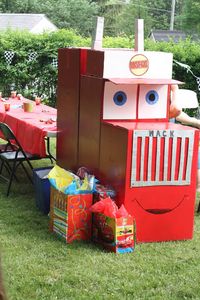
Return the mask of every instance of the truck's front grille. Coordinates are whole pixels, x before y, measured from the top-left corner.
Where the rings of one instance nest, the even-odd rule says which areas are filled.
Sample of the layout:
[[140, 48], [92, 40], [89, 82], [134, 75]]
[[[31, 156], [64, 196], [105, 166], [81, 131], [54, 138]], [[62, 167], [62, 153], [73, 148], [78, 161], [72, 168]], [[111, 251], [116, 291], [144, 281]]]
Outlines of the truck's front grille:
[[131, 183], [131, 187], [164, 185], [190, 185], [193, 150], [194, 140], [194, 131], [190, 130], [134, 130], [133, 135], [132, 162]]

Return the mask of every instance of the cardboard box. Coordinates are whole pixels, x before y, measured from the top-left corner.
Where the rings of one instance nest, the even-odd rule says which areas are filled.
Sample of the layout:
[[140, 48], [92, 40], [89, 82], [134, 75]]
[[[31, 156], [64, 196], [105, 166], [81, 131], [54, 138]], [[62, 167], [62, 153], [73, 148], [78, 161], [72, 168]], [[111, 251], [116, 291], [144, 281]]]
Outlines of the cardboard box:
[[134, 227], [133, 220], [132, 216], [117, 218], [112, 218], [108, 217], [103, 214], [99, 213], [93, 213], [93, 222], [92, 233], [93, 241], [100, 244], [105, 248], [113, 252], [118, 253], [126, 253], [134, 251]]
[[91, 240], [91, 213], [89, 209], [92, 204], [93, 194], [66, 195], [63, 193], [51, 187], [50, 206], [50, 231], [54, 232], [60, 236], [60, 237], [64, 238], [67, 243], [70, 243], [75, 240], [84, 240], [88, 241]]

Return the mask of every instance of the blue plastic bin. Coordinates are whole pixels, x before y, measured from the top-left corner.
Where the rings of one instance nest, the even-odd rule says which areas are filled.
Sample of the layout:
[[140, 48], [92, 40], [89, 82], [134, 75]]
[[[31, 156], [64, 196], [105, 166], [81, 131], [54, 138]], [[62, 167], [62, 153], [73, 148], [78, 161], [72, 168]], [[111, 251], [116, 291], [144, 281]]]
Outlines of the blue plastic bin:
[[51, 167], [49, 167], [33, 169], [33, 178], [35, 193], [35, 199], [36, 205], [39, 210], [45, 214], [48, 214], [50, 210], [50, 184], [48, 179], [47, 176], [50, 171], [53, 167], [52, 165]]

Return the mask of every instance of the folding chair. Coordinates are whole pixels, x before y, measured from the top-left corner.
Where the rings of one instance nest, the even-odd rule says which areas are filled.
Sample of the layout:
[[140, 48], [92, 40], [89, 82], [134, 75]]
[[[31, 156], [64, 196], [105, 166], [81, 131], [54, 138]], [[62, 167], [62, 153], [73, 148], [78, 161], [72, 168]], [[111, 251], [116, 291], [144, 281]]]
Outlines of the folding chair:
[[14, 150], [12, 149], [14, 148], [10, 148], [12, 147], [7, 143], [0, 143], [0, 153], [10, 151]]
[[7, 144], [0, 144], [0, 153], [7, 151], [6, 150], [6, 148]]
[[[11, 151], [0, 152], [0, 159], [2, 163], [2, 165], [0, 169], [0, 177], [8, 182], [7, 195], [8, 196], [10, 192], [12, 182], [14, 178], [17, 180], [16, 172], [19, 166], [23, 166], [22, 167], [29, 180], [33, 183], [32, 179], [26, 168], [24, 164], [26, 162], [32, 173], [33, 167], [30, 161], [33, 160], [37, 160], [41, 159], [41, 157], [25, 152], [14, 134], [7, 124], [3, 123], [0, 123], [0, 130], [3, 134], [3, 138], [7, 141], [7, 148], [8, 150], [8, 146], [11, 150]], [[2, 174], [4, 165], [8, 172], [8, 178], [6, 177]]]
[[[6, 144], [4, 140], [4, 144], [3, 142], [1, 143], [0, 144], [0, 153], [6, 152], [9, 151], [13, 151], [15, 149], [14, 146], [12, 148], [7, 142]], [[2, 171], [2, 169], [4, 164], [3, 163], [1, 159], [0, 162], [0, 175]]]

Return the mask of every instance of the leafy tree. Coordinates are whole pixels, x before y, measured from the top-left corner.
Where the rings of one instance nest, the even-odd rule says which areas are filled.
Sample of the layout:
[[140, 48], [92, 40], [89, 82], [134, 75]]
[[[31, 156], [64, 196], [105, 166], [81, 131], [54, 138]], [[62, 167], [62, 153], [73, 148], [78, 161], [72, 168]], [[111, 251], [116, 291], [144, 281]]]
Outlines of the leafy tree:
[[39, 1], [37, 0], [0, 0], [0, 4], [2, 8], [2, 12], [7, 13], [30, 13], [35, 12], [39, 9], [40, 5]]
[[145, 4], [145, 0], [135, 1], [131, 0], [124, 8], [119, 17], [118, 20], [117, 24], [118, 34], [124, 34], [128, 36], [133, 35], [134, 33], [134, 28], [135, 20], [139, 18], [144, 19], [145, 21], [145, 27], [146, 31], [150, 30], [147, 28], [151, 28], [151, 24], [152, 24], [150, 17], [149, 19], [147, 8]]
[[[119, 35], [132, 35], [134, 31], [134, 23], [136, 18], [143, 18], [145, 21], [145, 34], [148, 35], [151, 29], [169, 29], [170, 22], [171, 8], [172, 0], [104, 0], [47, 0], [43, 1], [39, 0], [0, 0], [0, 11], [4, 12], [27, 13], [45, 13], [50, 19], [53, 22], [60, 28], [70, 28], [74, 29], [79, 33], [85, 36], [91, 35], [93, 24], [93, 19], [95, 15], [105, 16], [104, 35], [114, 36]], [[199, 19], [200, 5], [199, 0], [176, 0], [175, 21], [175, 28], [179, 29], [200, 31]]]
[[93, 17], [97, 14], [97, 4], [93, 3], [88, 0], [48, 0], [44, 1], [38, 0], [0, 0], [0, 8], [2, 12], [13, 13], [43, 13], [47, 15], [54, 24], [58, 26], [58, 28], [70, 28], [74, 29], [79, 33], [85, 36], [91, 34], [93, 21]]
[[199, 19], [200, 11], [200, 4], [199, 0], [184, 0], [183, 8], [183, 12], [181, 17], [182, 25], [183, 29], [191, 33], [200, 33], [200, 23]]
[[[91, 2], [98, 3], [99, 10], [99, 14], [105, 16], [105, 35], [126, 35], [131, 36], [134, 32], [134, 24], [136, 18], [143, 18], [145, 22], [145, 33], [147, 37], [151, 29], [169, 29], [170, 25], [171, 10], [172, 0], [165, 0], [167, 1], [159, 0], [131, 0], [127, 1], [119, 0], [103, 0], [95, 1], [95, 0]], [[183, 0], [176, 0], [175, 28], [180, 30], [180, 21], [178, 18], [178, 16], [182, 10], [182, 4]]]
[[121, 14], [125, 7], [125, 3], [123, 1], [119, 0], [110, 0], [106, 1], [102, 1], [104, 2], [104, 6], [100, 7], [100, 8], [105, 19], [105, 31], [104, 29], [105, 35], [114, 36], [118, 35], [119, 34], [118, 29], [118, 25], [117, 25]]
[[[61, 0], [57, 1], [55, 0], [51, 1], [55, 3], [47, 10], [47, 16], [60, 28], [71, 28], [76, 30], [76, 31], [84, 36], [90, 35], [92, 30], [93, 20], [94, 16], [98, 15], [97, 14], [97, 6], [95, 3], [91, 3], [87, 0]], [[42, 10], [44, 11], [44, 7]]]
[[152, 21], [153, 24], [152, 24], [155, 29], [169, 29], [170, 22], [171, 6], [172, 1], [170, 0], [164, 0], [166, 1], [160, 0], [156, 0], [158, 1], [149, 1], [148, 10], [150, 17], [151, 15]]
[[98, 14], [99, 16], [103, 16], [105, 20], [104, 21], [104, 34], [108, 36], [114, 36], [118, 34], [117, 24], [118, 22], [118, 18], [123, 10], [124, 7], [126, 3], [126, 0], [93, 0], [92, 3], [96, 3], [98, 6]]
[[[165, 0], [167, 1], [159, 0], [129, 0], [125, 5], [121, 6], [121, 9], [117, 17], [117, 21], [115, 24], [115, 34], [122, 34], [129, 35], [133, 34], [134, 30], [134, 25], [135, 19], [139, 18], [143, 18], [145, 22], [145, 33], [147, 37], [151, 29], [160, 29], [164, 30], [169, 29], [170, 25], [171, 11], [172, 0]], [[175, 28], [180, 30], [180, 21], [178, 17], [182, 10], [183, 0], [176, 0], [175, 21]]]

